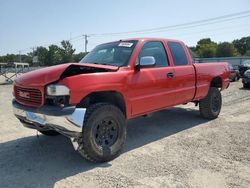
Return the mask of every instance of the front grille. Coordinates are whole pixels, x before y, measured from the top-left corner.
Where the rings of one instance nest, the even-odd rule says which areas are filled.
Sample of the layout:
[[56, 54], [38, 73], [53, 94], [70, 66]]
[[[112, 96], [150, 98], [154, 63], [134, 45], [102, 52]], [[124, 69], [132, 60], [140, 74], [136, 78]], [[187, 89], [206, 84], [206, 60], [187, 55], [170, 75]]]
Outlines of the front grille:
[[14, 86], [14, 94], [17, 101], [18, 102], [24, 105], [30, 106], [37, 107], [42, 105], [42, 94], [40, 90], [39, 89], [27, 88], [16, 86]]

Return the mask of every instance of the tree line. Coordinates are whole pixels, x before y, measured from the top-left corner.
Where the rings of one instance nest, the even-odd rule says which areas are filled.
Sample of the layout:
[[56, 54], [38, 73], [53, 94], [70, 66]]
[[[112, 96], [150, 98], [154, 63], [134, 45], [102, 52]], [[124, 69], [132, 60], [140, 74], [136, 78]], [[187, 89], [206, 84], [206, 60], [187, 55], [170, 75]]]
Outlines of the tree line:
[[[49, 66], [66, 63], [71, 62], [79, 62], [87, 53], [82, 52], [78, 53], [75, 53], [75, 50], [72, 45], [68, 40], [63, 40], [60, 45], [61, 46], [55, 45], [53, 44], [47, 47], [48, 48], [41, 46], [37, 47], [33, 52], [28, 52], [30, 53], [19, 55], [21, 54], [8, 54], [4, 56], [0, 56], [0, 62], [18, 62], [20, 61], [29, 63], [30, 65]], [[34, 63], [34, 59], [38, 59], [36, 63]]]
[[[4, 56], [0, 56], [0, 62], [19, 62], [21, 56], [22, 62], [28, 62], [31, 66], [35, 57], [37, 57], [38, 61], [36, 65], [43, 66], [50, 66], [64, 63], [73, 62], [79, 62], [87, 53], [82, 52], [78, 53], [75, 53], [75, 50], [70, 42], [66, 40], [61, 42], [60, 46], [54, 44], [47, 47], [40, 46], [36, 48], [33, 52], [28, 52], [30, 53], [20, 55], [18, 54], [8, 54]], [[232, 42], [223, 42], [217, 43], [213, 41], [209, 38], [202, 39], [197, 42], [196, 46], [189, 48], [194, 52], [194, 56], [203, 58], [220, 57], [225, 57], [246, 56], [250, 56], [250, 36], [246, 37], [242, 37], [241, 39], [237, 39]]]
[[245, 56], [250, 56], [250, 36], [246, 37], [243, 37], [240, 39], [233, 40], [233, 42], [223, 42], [217, 43], [213, 41], [209, 38], [205, 38], [198, 41], [196, 46], [194, 47], [190, 47], [190, 49], [194, 52], [196, 57], [206, 58], [219, 57], [226, 57]]

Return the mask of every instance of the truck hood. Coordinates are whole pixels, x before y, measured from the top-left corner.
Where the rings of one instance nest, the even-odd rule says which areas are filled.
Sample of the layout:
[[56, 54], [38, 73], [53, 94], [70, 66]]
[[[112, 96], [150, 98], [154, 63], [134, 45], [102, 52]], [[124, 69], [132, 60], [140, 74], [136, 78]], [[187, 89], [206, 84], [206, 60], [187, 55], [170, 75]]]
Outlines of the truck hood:
[[43, 86], [53, 82], [57, 81], [66, 77], [73, 76], [80, 74], [87, 74], [101, 72], [109, 72], [116, 71], [120, 68], [119, 67], [106, 65], [94, 64], [69, 63], [65, 64], [63, 64], [44, 68], [33, 71], [26, 73], [15, 79], [15, 83], [19, 85], [26, 86], [26, 87], [39, 86]]

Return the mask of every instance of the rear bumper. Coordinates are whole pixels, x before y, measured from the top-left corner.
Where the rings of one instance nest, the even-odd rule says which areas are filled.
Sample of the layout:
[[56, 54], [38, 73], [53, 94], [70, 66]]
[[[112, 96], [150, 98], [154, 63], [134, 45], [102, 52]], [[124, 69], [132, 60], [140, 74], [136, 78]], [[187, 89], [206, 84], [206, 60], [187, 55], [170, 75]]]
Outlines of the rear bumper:
[[66, 136], [71, 137], [78, 137], [81, 135], [86, 109], [87, 108], [82, 108], [70, 107], [62, 108], [58, 107], [46, 106], [39, 108], [30, 108], [22, 105], [13, 100], [12, 104], [13, 106], [13, 110], [16, 117], [22, 122], [25, 127], [32, 128], [39, 130], [54, 130]]

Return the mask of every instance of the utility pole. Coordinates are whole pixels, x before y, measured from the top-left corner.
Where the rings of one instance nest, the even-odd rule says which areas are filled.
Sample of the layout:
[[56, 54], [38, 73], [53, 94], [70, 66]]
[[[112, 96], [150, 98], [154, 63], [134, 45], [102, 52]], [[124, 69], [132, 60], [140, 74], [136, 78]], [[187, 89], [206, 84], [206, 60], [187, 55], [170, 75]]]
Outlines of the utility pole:
[[32, 49], [32, 66], [34, 63], [34, 53], [35, 47], [30, 48]]
[[21, 64], [21, 51], [19, 51], [19, 61]]
[[89, 36], [85, 34], [84, 36], [83, 34], [85, 42], [84, 45], [85, 43], [85, 53], [87, 53], [87, 49], [88, 39]]

